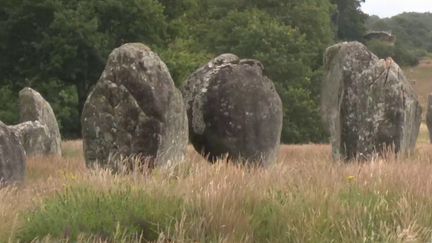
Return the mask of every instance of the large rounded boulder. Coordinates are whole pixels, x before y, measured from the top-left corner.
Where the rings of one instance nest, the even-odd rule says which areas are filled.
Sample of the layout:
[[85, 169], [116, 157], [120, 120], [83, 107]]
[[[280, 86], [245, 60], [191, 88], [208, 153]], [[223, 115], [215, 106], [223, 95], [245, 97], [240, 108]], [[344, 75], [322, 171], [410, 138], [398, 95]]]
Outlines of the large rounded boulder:
[[227, 156], [234, 161], [263, 165], [268, 165], [275, 161], [279, 146], [282, 127], [282, 103], [271, 80], [263, 75], [263, 65], [257, 60], [247, 59], [241, 60], [233, 54], [224, 54], [215, 58], [192, 74], [188, 79], [182, 90], [186, 105], [189, 123], [189, 138], [196, 150], [213, 162], [220, 158]]
[[149, 162], [151, 166], [171, 164], [183, 158], [188, 142], [187, 118], [181, 93], [176, 89], [167, 67], [157, 54], [153, 52], [146, 45], [139, 43], [130, 43], [113, 50], [108, 59], [105, 69], [96, 85], [89, 95], [85, 103], [81, 119], [85, 159], [88, 166], [93, 166], [97, 164], [103, 167], [115, 168], [118, 161], [123, 157], [138, 157]]
[[18, 138], [4, 123], [0, 122], [0, 185], [14, 183], [23, 180], [25, 172], [25, 167], [26, 163], [24, 150]]
[[30, 88], [26, 87], [19, 92], [20, 114], [20, 124], [11, 127], [20, 139], [28, 156], [39, 155], [56, 155], [61, 156], [62, 153], [61, 148], [61, 137], [58, 123], [52, 108], [48, 102], [36, 91]]
[[368, 50], [364, 45], [358, 42], [345, 42], [329, 47], [325, 53], [325, 68], [326, 74], [323, 81], [321, 109], [324, 121], [331, 135], [330, 139], [332, 144], [334, 158], [344, 160], [367, 159], [376, 154], [381, 154], [392, 148], [396, 153], [407, 153], [412, 151], [415, 146], [421, 120], [421, 109], [416, 95], [410, 83], [406, 78], [398, 65], [390, 57], [385, 60], [379, 58]]

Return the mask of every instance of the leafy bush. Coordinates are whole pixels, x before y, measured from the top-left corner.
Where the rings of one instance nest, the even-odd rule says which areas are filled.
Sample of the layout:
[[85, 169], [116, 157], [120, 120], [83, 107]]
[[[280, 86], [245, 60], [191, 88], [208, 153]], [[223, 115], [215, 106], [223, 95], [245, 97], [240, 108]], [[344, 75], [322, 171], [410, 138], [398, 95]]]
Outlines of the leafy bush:
[[[194, 70], [219, 54], [231, 52], [243, 58], [255, 58], [263, 62], [266, 74], [278, 85], [280, 95], [293, 95], [293, 97], [282, 97], [285, 106], [284, 115], [289, 121], [284, 123], [282, 141], [288, 143], [325, 142], [318, 111], [319, 93], [319, 77], [323, 50], [334, 42], [334, 38], [351, 39], [362, 36], [364, 15], [360, 12], [360, 0], [341, 1], [337, 0], [259, 0], [248, 1], [228, 0], [213, 1], [189, 0], [132, 0], [128, 1], [114, 0], [100, 1], [68, 0], [3, 0], [0, 10], [0, 77], [11, 81], [15, 92], [27, 84], [38, 89], [51, 102], [60, 122], [62, 135], [66, 138], [81, 137], [79, 115], [89, 92], [98, 79], [110, 51], [126, 42], [143, 42], [159, 53], [168, 66], [176, 84], [180, 85]], [[10, 120], [14, 120], [13, 100], [0, 116]]]
[[297, 29], [278, 21], [269, 14], [261, 10], [254, 9], [246, 11], [232, 11], [227, 14], [226, 18], [212, 21], [215, 31], [207, 33], [206, 41], [214, 53], [224, 53], [228, 52], [236, 54], [242, 58], [254, 58], [260, 60], [265, 67], [264, 71], [275, 83], [284, 106], [284, 121], [282, 139], [284, 143], [320, 142], [324, 140], [322, 134], [324, 134], [319, 116], [318, 98], [312, 87], [319, 86], [319, 82], [312, 84], [313, 68], [313, 57], [317, 54], [316, 46], [307, 40], [305, 36]]
[[380, 58], [394, 57], [395, 55], [395, 50], [394, 46], [382, 41], [378, 40], [370, 40], [372, 41], [368, 41], [366, 44], [369, 50], [371, 51]]
[[366, 43], [370, 51], [377, 55], [379, 58], [383, 58], [392, 57], [399, 65], [404, 66], [414, 66], [418, 64], [420, 58], [426, 55], [428, 53], [421, 49], [410, 49], [406, 47], [401, 45], [400, 43], [396, 43], [395, 45], [391, 45], [385, 42], [378, 40], [371, 40]]
[[170, 71], [172, 77], [176, 85], [180, 87], [187, 78], [191, 74], [197, 69], [201, 66], [205, 64], [212, 58], [212, 54], [207, 53], [201, 50], [195, 50], [194, 46], [198, 45], [193, 40], [189, 39], [182, 39], [177, 39], [166, 48], [159, 50], [160, 55], [162, 59], [167, 65]]
[[397, 39], [396, 45], [393, 50], [394, 58], [399, 64], [412, 66], [417, 64], [419, 58], [423, 57], [432, 50], [432, 13], [418, 13], [411, 12], [407, 13], [403, 13], [389, 18], [380, 19], [376, 16], [370, 16], [368, 21], [366, 23], [369, 30], [378, 30], [391, 31], [392, 33]]
[[395, 61], [400, 65], [405, 66], [414, 66], [418, 64], [419, 62], [419, 60], [422, 56], [422, 54], [418, 52], [405, 48], [402, 46], [396, 45], [395, 48], [394, 53], [395, 51], [394, 57]]
[[17, 97], [18, 97], [9, 86], [2, 86], [4, 87], [0, 87], [0, 104], [2, 104], [2, 108], [0, 110], [0, 121], [8, 125], [16, 124], [18, 122], [19, 118], [18, 105], [18, 101]]

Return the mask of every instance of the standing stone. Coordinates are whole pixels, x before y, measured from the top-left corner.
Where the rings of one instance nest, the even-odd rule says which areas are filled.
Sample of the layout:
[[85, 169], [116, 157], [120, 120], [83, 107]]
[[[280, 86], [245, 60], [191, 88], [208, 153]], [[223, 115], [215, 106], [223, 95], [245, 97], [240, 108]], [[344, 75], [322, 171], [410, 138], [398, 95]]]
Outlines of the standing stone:
[[[16, 132], [24, 132], [26, 133], [19, 136], [28, 156], [33, 155], [56, 155], [61, 156], [61, 137], [58, 124], [53, 110], [48, 102], [36, 91], [28, 87], [23, 89], [19, 92], [20, 112], [20, 123], [38, 121], [40, 124], [31, 124], [27, 123], [23, 126], [18, 125]], [[33, 131], [32, 132], [32, 127], [37, 130]], [[40, 127], [45, 125], [45, 128]]]
[[421, 108], [412, 87], [397, 64], [390, 58], [385, 60], [379, 59], [362, 44], [358, 42], [345, 42], [329, 47], [324, 56], [326, 75], [323, 81], [321, 109], [324, 121], [330, 132], [334, 158], [346, 160], [357, 159], [366, 159], [377, 152], [381, 153], [391, 147], [397, 152], [407, 153], [414, 149], [419, 130], [421, 118]]
[[428, 128], [430, 141], [432, 144], [432, 94], [429, 94], [428, 97], [427, 113], [426, 116], [426, 124]]
[[48, 127], [38, 121], [28, 121], [13, 126], [9, 126], [9, 129], [16, 135], [24, 149], [27, 157], [28, 156], [47, 155], [51, 154], [50, 151], [50, 146], [52, 142], [50, 138], [50, 133]]
[[154, 165], [167, 165], [182, 159], [185, 153], [188, 141], [187, 136], [187, 118], [181, 93], [176, 89], [167, 67], [157, 54], [153, 52], [146, 45], [139, 43], [130, 43], [113, 50], [108, 59], [105, 69], [95, 87], [86, 100], [81, 119], [84, 150], [87, 165], [91, 167], [98, 164], [104, 167], [111, 167], [115, 169], [117, 161], [120, 157], [136, 155], [144, 158]]
[[188, 79], [183, 89], [189, 121], [189, 133], [190, 139], [195, 149], [206, 157], [212, 162], [226, 155], [231, 159], [239, 161], [262, 165], [268, 165], [275, 162], [279, 146], [282, 127], [282, 103], [271, 80], [263, 75], [263, 65], [257, 60], [247, 59], [241, 60], [233, 54], [224, 54], [217, 57], [191, 75]]
[[0, 122], [0, 184], [7, 184], [21, 181], [24, 177], [26, 163], [24, 150], [15, 134], [7, 127], [4, 123]]

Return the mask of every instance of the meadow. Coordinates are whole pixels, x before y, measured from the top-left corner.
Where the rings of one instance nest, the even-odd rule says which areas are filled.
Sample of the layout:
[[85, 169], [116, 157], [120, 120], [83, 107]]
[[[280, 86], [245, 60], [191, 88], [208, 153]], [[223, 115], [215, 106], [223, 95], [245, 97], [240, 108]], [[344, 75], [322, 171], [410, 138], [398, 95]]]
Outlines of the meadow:
[[[416, 151], [411, 155], [397, 158], [390, 152], [383, 158], [375, 158], [365, 163], [344, 163], [331, 160], [330, 145], [281, 145], [278, 162], [270, 168], [246, 168], [222, 161], [213, 165], [208, 163], [190, 147], [186, 159], [176, 166], [167, 169], [139, 170], [126, 174], [115, 174], [103, 169], [88, 170], [84, 163], [81, 140], [63, 142], [63, 157], [34, 157], [28, 159], [26, 180], [18, 186], [0, 189], [0, 242], [432, 242], [432, 147], [429, 143], [426, 125], [422, 123]], [[424, 109], [428, 93], [432, 88], [430, 80], [432, 76], [432, 61], [426, 58], [415, 68], [403, 69], [412, 82]]]
[[329, 145], [298, 145], [282, 146], [278, 163], [268, 169], [246, 168], [223, 162], [211, 165], [190, 148], [186, 160], [173, 168], [137, 171], [127, 174], [115, 175], [104, 169], [88, 170], [85, 166], [82, 154], [81, 141], [68, 141], [63, 144], [64, 158], [46, 157], [32, 158], [28, 160], [26, 181], [17, 187], [8, 187], [0, 190], [0, 242], [197, 242], [431, 242], [432, 236], [432, 145], [421, 143], [413, 155], [398, 159], [390, 152], [385, 159], [376, 158], [366, 163], [346, 163], [332, 161]]

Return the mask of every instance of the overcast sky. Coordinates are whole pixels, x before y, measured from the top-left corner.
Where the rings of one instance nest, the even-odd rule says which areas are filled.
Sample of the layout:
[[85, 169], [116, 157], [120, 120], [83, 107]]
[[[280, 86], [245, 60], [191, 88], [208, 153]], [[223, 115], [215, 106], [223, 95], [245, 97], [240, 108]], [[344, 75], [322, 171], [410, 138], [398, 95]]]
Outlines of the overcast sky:
[[377, 15], [382, 18], [386, 17], [390, 17], [398, 14], [404, 12], [432, 12], [432, 0], [366, 0], [366, 2], [362, 4], [362, 10], [366, 13], [370, 15]]

